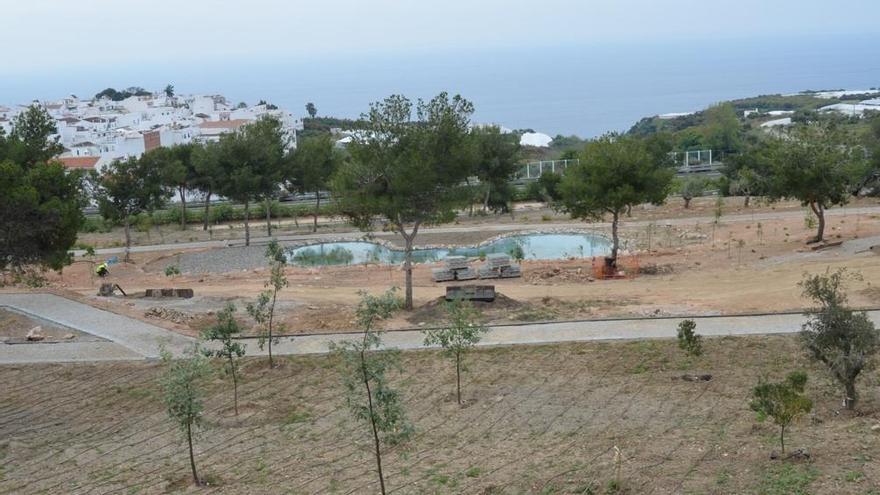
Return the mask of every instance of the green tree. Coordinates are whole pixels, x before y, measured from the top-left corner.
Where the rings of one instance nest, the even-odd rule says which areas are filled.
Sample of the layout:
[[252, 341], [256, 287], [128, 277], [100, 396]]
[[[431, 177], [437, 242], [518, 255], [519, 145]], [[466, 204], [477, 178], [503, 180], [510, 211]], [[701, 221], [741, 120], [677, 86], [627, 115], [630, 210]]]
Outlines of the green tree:
[[238, 377], [240, 365], [240, 360], [245, 354], [245, 346], [236, 340], [243, 330], [235, 318], [236, 307], [230, 303], [217, 315], [217, 323], [205, 330], [202, 334], [202, 339], [219, 344], [220, 348], [215, 350], [205, 349], [204, 354], [209, 357], [214, 357], [222, 360], [224, 373], [232, 378], [234, 397], [234, 410], [236, 417], [238, 413]]
[[261, 350], [268, 344], [268, 357], [270, 369], [274, 367], [272, 349], [273, 343], [278, 343], [278, 338], [273, 336], [277, 326], [273, 324], [278, 293], [284, 288], [288, 286], [288, 281], [285, 275], [286, 257], [283, 247], [273, 238], [267, 247], [266, 256], [270, 264], [270, 276], [264, 286], [269, 289], [260, 293], [255, 303], [249, 303], [246, 308], [248, 313], [260, 327], [260, 333], [258, 344]]
[[187, 218], [186, 199], [194, 184], [199, 178], [195, 168], [194, 157], [196, 145], [192, 144], [179, 144], [168, 148], [162, 147], [146, 152], [141, 158], [145, 167], [155, 167], [159, 169], [162, 177], [163, 185], [173, 189], [180, 199], [181, 213], [181, 229], [186, 230]]
[[412, 309], [412, 256], [413, 244], [420, 227], [450, 221], [459, 207], [465, 206], [470, 194], [465, 182], [473, 169], [474, 155], [469, 132], [470, 118], [474, 105], [458, 95], [451, 98], [444, 92], [427, 102], [419, 100], [413, 117], [413, 105], [406, 97], [395, 95], [373, 104], [368, 114], [363, 116], [368, 129], [348, 146], [352, 159], [343, 164], [331, 182], [338, 210], [363, 230], [369, 230], [376, 218], [383, 219], [403, 237], [405, 245], [405, 309]]
[[709, 107], [705, 112], [705, 116], [706, 122], [703, 129], [705, 137], [705, 145], [716, 151], [731, 153], [738, 152], [741, 148], [743, 140], [743, 126], [738, 117], [734, 106], [730, 103], [723, 103]]
[[190, 464], [194, 484], [198, 486], [201, 484], [196, 468], [193, 450], [193, 439], [197, 429], [202, 425], [202, 415], [204, 408], [204, 397], [203, 382], [209, 372], [208, 360], [196, 349], [191, 349], [185, 358], [173, 359], [170, 353], [166, 351], [162, 351], [162, 360], [165, 366], [165, 370], [160, 379], [160, 384], [167, 413], [170, 418], [177, 424], [187, 441]]
[[99, 181], [98, 199], [99, 209], [103, 218], [123, 223], [125, 236], [125, 260], [130, 261], [131, 238], [130, 229], [132, 218], [140, 213], [153, 210], [160, 207], [169, 197], [168, 191], [163, 186], [163, 179], [160, 169], [152, 166], [150, 161], [145, 161], [132, 157], [122, 160], [117, 160], [110, 163], [103, 172]]
[[749, 206], [751, 196], [763, 196], [767, 194], [773, 163], [774, 147], [778, 144], [778, 140], [764, 139], [748, 145], [740, 154], [729, 155], [725, 157], [723, 173], [728, 182], [730, 194], [744, 196], [744, 208]]
[[210, 203], [214, 193], [222, 189], [223, 185], [227, 183], [226, 173], [228, 168], [224, 168], [221, 155], [223, 148], [219, 142], [209, 142], [202, 145], [196, 145], [193, 150], [192, 161], [194, 175], [192, 186], [203, 194], [204, 201], [203, 230], [207, 230], [210, 216]]
[[851, 173], [858, 151], [847, 145], [831, 129], [814, 125], [797, 129], [789, 136], [778, 139], [773, 149], [769, 197], [772, 199], [791, 198], [798, 200], [805, 206], [809, 206], [818, 219], [818, 228], [816, 236], [811, 242], [820, 242], [824, 240], [825, 220], [825, 210], [834, 205], [842, 205], [847, 202], [852, 180]]
[[265, 201], [267, 222], [267, 232], [271, 237], [271, 201], [278, 193], [282, 176], [282, 166], [286, 144], [280, 121], [273, 117], [263, 117], [255, 122], [244, 126], [237, 132], [221, 136], [218, 154], [219, 162], [224, 180], [220, 185], [219, 193], [223, 196], [244, 204], [245, 245], [250, 246], [250, 204], [261, 199]]
[[706, 180], [704, 178], [695, 176], [689, 176], [682, 180], [679, 185], [679, 192], [683, 199], [685, 209], [688, 209], [693, 198], [700, 197], [704, 195], [707, 184]]
[[48, 163], [61, 154], [65, 150], [60, 143], [55, 121], [43, 107], [33, 104], [12, 119], [12, 129], [6, 147], [6, 158], [27, 168], [31, 168], [40, 163]]
[[362, 340], [346, 341], [332, 347], [341, 364], [342, 381], [346, 391], [345, 398], [346, 405], [357, 420], [365, 422], [370, 426], [374, 448], [374, 453], [381, 492], [384, 495], [386, 491], [382, 463], [382, 444], [395, 445], [407, 439], [412, 434], [412, 428], [407, 420], [400, 395], [390, 384], [387, 375], [391, 370], [400, 372], [399, 353], [395, 350], [383, 349], [380, 335], [374, 331], [376, 321], [390, 316], [401, 304], [393, 289], [380, 296], [372, 296], [364, 292], [361, 293], [361, 300], [356, 312], [359, 325], [364, 331]]
[[880, 348], [880, 334], [865, 312], [857, 312], [846, 306], [847, 297], [844, 289], [847, 279], [851, 277], [844, 269], [833, 272], [827, 271], [823, 274], [807, 276], [799, 284], [803, 291], [803, 295], [819, 305], [807, 313], [808, 321], [802, 326], [801, 339], [805, 348], [811, 357], [825, 364], [835, 379], [844, 387], [845, 397], [844, 404], [847, 409], [854, 409], [857, 399], [856, 383], [860, 373], [874, 365], [874, 357]]
[[314, 103], [310, 102], [308, 102], [305, 107], [308, 114], [309, 114], [310, 118], [314, 119], [316, 117], [317, 113], [317, 109]]
[[531, 194], [534, 199], [539, 199], [548, 204], [552, 203], [560, 199], [559, 186], [562, 180], [562, 175], [545, 170], [537, 180], [530, 185]]
[[807, 380], [807, 375], [803, 372], [793, 372], [787, 375], [785, 381], [777, 383], [768, 382], [765, 378], [759, 379], [759, 383], [753, 390], [750, 408], [758, 414], [759, 421], [763, 421], [768, 417], [773, 419], [774, 423], [780, 427], [780, 439], [781, 453], [785, 453], [785, 430], [800, 417], [810, 412], [812, 408], [812, 401], [804, 395], [804, 390]]
[[475, 174], [479, 180], [485, 193], [482, 202], [484, 211], [491, 209], [497, 212], [505, 212], [509, 211], [514, 191], [510, 181], [519, 169], [520, 165], [520, 145], [517, 136], [512, 133], [503, 134], [498, 126], [489, 126], [487, 127], [475, 127], [472, 132], [476, 147], [477, 158]]
[[171, 84], [167, 84], [164, 90], [165, 95], [170, 98], [174, 96], [175, 92], [174, 86]]
[[8, 137], [0, 128], [0, 272], [11, 268], [16, 271], [34, 265], [59, 270], [69, 261], [68, 252], [76, 241], [78, 229], [84, 221], [81, 209], [89, 202], [89, 175], [78, 171], [66, 171], [62, 165], [53, 161], [62, 148], [52, 136], [56, 131], [53, 119], [40, 107], [32, 106], [14, 118], [12, 132]]
[[320, 208], [321, 193], [329, 188], [330, 177], [334, 174], [343, 160], [342, 153], [336, 149], [334, 141], [328, 136], [318, 136], [302, 139], [298, 142], [296, 150], [289, 155], [289, 165], [287, 173], [290, 188], [305, 193], [314, 193], [316, 198], [314, 214], [313, 232], [317, 232], [318, 219]]
[[17, 272], [27, 266], [34, 265], [59, 270], [68, 263], [68, 252], [76, 242], [78, 230], [84, 220], [81, 209], [84, 204], [80, 191], [80, 178], [79, 174], [67, 173], [59, 163], [40, 164], [30, 167], [0, 157], [0, 271], [11, 268]]
[[489, 330], [480, 321], [480, 315], [470, 302], [457, 299], [447, 304], [448, 321], [446, 327], [425, 331], [424, 345], [428, 346], [435, 345], [441, 346], [443, 355], [454, 361], [456, 374], [456, 390], [457, 402], [461, 406], [461, 373], [464, 356], [478, 344], [482, 337]]
[[656, 157], [639, 138], [609, 134], [590, 142], [585, 148], [579, 164], [568, 168], [559, 186], [562, 208], [575, 218], [587, 220], [599, 220], [606, 214], [612, 215], [612, 248], [609, 261], [615, 267], [619, 248], [618, 228], [621, 214], [633, 206], [644, 203], [662, 204], [666, 200], [674, 173], [665, 163], [658, 163]]

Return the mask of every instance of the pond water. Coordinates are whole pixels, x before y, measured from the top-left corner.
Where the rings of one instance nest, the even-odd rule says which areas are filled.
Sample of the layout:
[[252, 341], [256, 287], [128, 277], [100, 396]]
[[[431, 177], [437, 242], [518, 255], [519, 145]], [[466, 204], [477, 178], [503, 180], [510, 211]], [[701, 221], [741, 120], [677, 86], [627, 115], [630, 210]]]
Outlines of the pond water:
[[[459, 256], [474, 257], [496, 253], [510, 253], [518, 247], [523, 251], [524, 259], [545, 260], [565, 259], [573, 257], [588, 257], [604, 255], [610, 251], [610, 241], [600, 236], [589, 234], [525, 234], [505, 237], [484, 245], [472, 247], [417, 249], [413, 250], [413, 260], [418, 263], [439, 261], [448, 256]], [[404, 250], [391, 249], [375, 243], [360, 241], [315, 244], [287, 250], [291, 264], [302, 266], [338, 265], [371, 263], [390, 264], [398, 264], [404, 261]]]

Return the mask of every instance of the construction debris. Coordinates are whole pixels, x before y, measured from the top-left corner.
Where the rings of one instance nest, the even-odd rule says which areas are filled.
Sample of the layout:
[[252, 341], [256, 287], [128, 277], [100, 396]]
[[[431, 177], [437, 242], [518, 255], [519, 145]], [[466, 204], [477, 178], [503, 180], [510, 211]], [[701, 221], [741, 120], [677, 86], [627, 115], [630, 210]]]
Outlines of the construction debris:
[[184, 289], [165, 288], [161, 289], [147, 289], [144, 297], [155, 298], [191, 298], [195, 295], [193, 289], [189, 288]]
[[161, 307], [151, 307], [144, 312], [145, 317], [165, 320], [180, 324], [187, 324], [196, 317], [188, 314], [174, 309]]

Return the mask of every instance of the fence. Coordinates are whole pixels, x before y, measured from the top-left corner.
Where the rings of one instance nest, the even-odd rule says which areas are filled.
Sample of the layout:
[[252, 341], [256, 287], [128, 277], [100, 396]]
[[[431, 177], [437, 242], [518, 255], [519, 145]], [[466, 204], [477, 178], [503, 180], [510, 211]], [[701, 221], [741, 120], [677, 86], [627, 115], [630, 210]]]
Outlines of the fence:
[[562, 174], [567, 167], [578, 164], [580, 159], [568, 159], [566, 160], [552, 160], [532, 162], [525, 164], [516, 176], [517, 180], [537, 180], [545, 172], [557, 173]]

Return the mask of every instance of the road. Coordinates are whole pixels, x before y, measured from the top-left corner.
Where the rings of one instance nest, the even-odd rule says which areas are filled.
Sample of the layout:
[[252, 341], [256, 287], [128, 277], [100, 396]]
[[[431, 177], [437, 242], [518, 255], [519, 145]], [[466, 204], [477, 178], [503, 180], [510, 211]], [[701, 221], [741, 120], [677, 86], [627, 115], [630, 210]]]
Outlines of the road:
[[[0, 294], [0, 307], [6, 306], [68, 327], [104, 338], [108, 342], [82, 342], [76, 343], [0, 345], [0, 364], [14, 364], [44, 362], [78, 362], [156, 359], [161, 346], [179, 356], [196, 341], [153, 325], [50, 294], [34, 293]], [[680, 318], [643, 318], [492, 326], [480, 346], [523, 345], [570, 342], [674, 338]], [[784, 334], [798, 332], [806, 318], [800, 314], [772, 314], [768, 315], [696, 317], [697, 333], [707, 336]], [[276, 355], [294, 355], [328, 353], [330, 344], [359, 337], [356, 333], [302, 335], [284, 339], [272, 349]], [[386, 346], [405, 350], [424, 349], [422, 332], [418, 330], [384, 332], [383, 339]], [[257, 347], [254, 340], [246, 339], [248, 355], [265, 355]], [[880, 325], [880, 310], [867, 312], [876, 325]]]
[[[603, 222], [584, 224], [569, 223], [513, 223], [509, 224], [446, 226], [420, 229], [420, 234], [439, 234], [477, 232], [505, 233], [518, 231], [574, 229], [588, 226], [592, 228], [609, 228], [611, 223]], [[243, 238], [236, 240], [223, 240], [132, 246], [131, 252], [136, 253], [212, 248], [243, 245]], [[275, 237], [278, 241], [340, 241], [361, 239], [365, 233], [358, 231], [332, 233], [301, 234]], [[784, 218], [803, 218], [803, 212], [798, 210], [777, 212], [765, 212], [750, 214], [726, 215], [720, 220], [725, 223], [763, 221]], [[625, 222], [627, 227], [645, 227], [651, 223], [662, 226], [669, 225], [692, 225], [697, 222], [707, 224], [714, 221], [714, 217], [684, 217], [665, 220], [644, 220]], [[856, 208], [838, 208], [827, 210], [825, 214], [832, 217], [847, 215], [880, 214], [880, 207], [860, 207]], [[98, 255], [116, 255], [125, 253], [123, 247], [96, 249]], [[271, 238], [251, 236], [252, 244], [263, 244], [268, 242]], [[395, 232], [372, 232], [375, 237], [395, 237]], [[84, 256], [85, 250], [74, 250], [75, 256]]]

